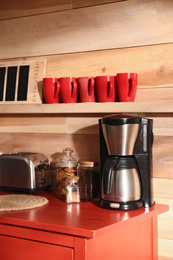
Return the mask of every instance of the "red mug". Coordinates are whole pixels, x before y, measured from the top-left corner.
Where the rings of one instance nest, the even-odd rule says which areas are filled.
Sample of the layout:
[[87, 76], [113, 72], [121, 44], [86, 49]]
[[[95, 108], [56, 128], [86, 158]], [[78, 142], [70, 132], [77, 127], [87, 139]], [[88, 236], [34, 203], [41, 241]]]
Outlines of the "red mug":
[[82, 102], [95, 102], [95, 81], [94, 77], [79, 77], [81, 78], [77, 78], [79, 94], [81, 103]]
[[113, 76], [97, 76], [96, 79], [96, 89], [97, 97], [99, 102], [115, 102], [115, 77]]
[[60, 95], [63, 103], [76, 103], [77, 101], [77, 85], [76, 78], [72, 77], [61, 77], [60, 79], [59, 77], [60, 87]]
[[133, 102], [135, 99], [137, 88], [137, 73], [118, 73], [116, 77], [116, 84], [118, 96], [120, 101], [123, 102]]
[[51, 77], [53, 78], [43, 78], [43, 88], [44, 96], [47, 104], [48, 103], [59, 103], [59, 96], [60, 88], [60, 84], [57, 78]]

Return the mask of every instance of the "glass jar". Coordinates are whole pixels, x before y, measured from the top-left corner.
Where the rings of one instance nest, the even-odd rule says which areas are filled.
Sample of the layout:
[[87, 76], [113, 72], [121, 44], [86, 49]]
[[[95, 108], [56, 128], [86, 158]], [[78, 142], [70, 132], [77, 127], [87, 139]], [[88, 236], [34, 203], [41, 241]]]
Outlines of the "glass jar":
[[100, 190], [100, 177], [98, 169], [96, 171], [96, 168], [94, 164], [94, 162], [82, 161], [80, 161], [78, 170], [79, 182], [80, 192], [80, 196], [81, 200], [87, 200], [100, 197], [99, 196]]
[[79, 181], [79, 177], [77, 176], [69, 176], [65, 179], [67, 180], [66, 191], [66, 203], [79, 203], [80, 201], [80, 195], [78, 181]]
[[70, 148], [66, 148], [64, 149], [63, 150], [63, 156], [59, 158], [58, 158], [56, 166], [57, 166], [57, 194], [65, 196], [65, 189], [67, 182], [66, 178], [70, 176], [71, 177], [75, 176], [77, 175], [78, 159], [73, 157], [72, 156], [73, 150]]

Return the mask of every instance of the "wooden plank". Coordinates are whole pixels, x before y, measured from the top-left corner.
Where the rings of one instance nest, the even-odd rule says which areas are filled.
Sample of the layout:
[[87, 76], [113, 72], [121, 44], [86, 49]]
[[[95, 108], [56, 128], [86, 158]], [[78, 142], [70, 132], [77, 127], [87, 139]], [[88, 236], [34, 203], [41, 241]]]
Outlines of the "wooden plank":
[[5, 153], [12, 153], [25, 151], [32, 152], [41, 152], [50, 158], [51, 163], [54, 165], [55, 161], [64, 148], [68, 147], [72, 148], [74, 152], [72, 156], [77, 157], [81, 160], [86, 161], [92, 160], [90, 161], [98, 162], [99, 156], [99, 147], [98, 145], [99, 139], [98, 135], [84, 135], [78, 134], [74, 135], [64, 134], [46, 134], [34, 133], [36, 134], [28, 133], [0, 133], [0, 152]]
[[154, 193], [154, 197], [156, 198], [160, 198], [171, 199], [173, 198], [173, 179], [165, 179], [157, 178], [153, 178]]
[[25, 2], [22, 0], [8, 0], [8, 2], [5, 0], [1, 0], [0, 3], [0, 20], [15, 18], [23, 17], [25, 16], [41, 14], [60, 11], [72, 9], [72, 7], [75, 8], [90, 6], [114, 2], [124, 1], [126, 0], [96, 0], [98, 1], [88, 0], [82, 1], [82, 2], [78, 0], [50, 0], [52, 1], [45, 0], [39, 1], [41, 0], [32, 0], [29, 2]]
[[102, 4], [110, 3], [114, 2], [127, 1], [125, 0], [82, 0], [84, 1], [78, 0], [72, 0], [73, 4], [73, 8], [77, 8], [82, 7], [92, 6]]
[[[153, 119], [153, 125], [154, 135], [161, 136], [173, 136], [173, 117], [168, 116], [166, 117], [151, 117], [147, 115], [143, 117], [148, 117]], [[171, 142], [171, 138], [169, 141]], [[163, 123], [164, 121], [164, 125]]]
[[158, 216], [158, 229], [159, 227], [158, 233], [158, 237], [161, 238], [166, 239], [173, 240], [173, 220], [172, 222], [173, 216], [173, 200], [171, 199], [169, 199], [155, 198], [156, 203], [169, 205], [169, 211], [165, 212], [165, 213]]
[[169, 257], [161, 256], [159, 254], [158, 259], [159, 260], [173, 260], [173, 257]]
[[76, 134], [97, 134], [97, 136], [99, 132], [98, 127], [98, 118], [86, 117], [69, 117], [47, 116], [41, 115], [43, 116], [30, 116], [24, 115], [26, 116], [13, 116], [15, 117], [7, 116], [1, 116], [0, 123], [0, 132], [3, 133], [49, 133]]
[[1, 117], [0, 128], [0, 132], [4, 132], [9, 133], [13, 132], [14, 133], [65, 133], [67, 132], [66, 119], [65, 117], [48, 117], [40, 116], [42, 117], [34, 116], [23, 116], [19, 117]]
[[[173, 137], [165, 137], [159, 136], [154, 138], [153, 153], [153, 168], [154, 176], [160, 178], [165, 178], [163, 179], [157, 179], [157, 184], [161, 186], [159, 186], [161, 190], [160, 189], [159, 194], [161, 193], [162, 189], [166, 188], [165, 187], [164, 184], [162, 186], [162, 180], [164, 182], [165, 179], [169, 178], [173, 179], [173, 173], [172, 169], [173, 161]], [[169, 187], [169, 183], [165, 183], [168, 184], [168, 188]], [[163, 194], [165, 194], [164, 191], [165, 190], [163, 190]], [[160, 196], [163, 198], [165, 197]]]
[[[134, 72], [138, 73], [138, 82], [137, 99], [142, 100], [145, 94], [145, 98], [157, 98], [157, 92], [153, 93], [155, 88], [172, 88], [166, 90], [168, 95], [167, 97], [164, 93], [164, 89], [162, 92], [164, 99], [168, 99], [170, 94], [171, 97], [173, 95], [171, 93], [173, 85], [172, 79], [173, 61], [171, 53], [173, 53], [173, 43], [170, 44], [163, 44], [159, 45], [138, 47], [121, 49], [116, 49], [103, 51], [99, 51], [58, 55], [46, 57], [47, 61], [47, 67], [46, 76], [49, 77], [55, 76], [53, 77], [73, 76], [77, 77], [88, 76], [111, 75], [115, 75], [121, 72]], [[147, 96], [141, 88], [151, 88], [152, 93], [150, 92]], [[153, 97], [149, 97], [151, 93]]]
[[72, 0], [30, 0], [29, 2], [21, 0], [11, 0], [5, 1], [7, 0], [1, 0], [0, 3], [0, 20], [15, 18], [16, 18], [33, 15], [40, 14], [48, 13], [58, 11], [67, 10], [72, 8]]
[[38, 56], [43, 55], [74, 52], [109, 49], [148, 45], [154, 44], [169, 43], [173, 42], [173, 28], [172, 24], [173, 18], [173, 4], [172, 0], [165, 1], [163, 0], [157, 1], [153, 0], [149, 1], [132, 0], [92, 7], [70, 10], [57, 13], [45, 14], [17, 19], [7, 20], [0, 21], [0, 39], [1, 37], [0, 46], [1, 52], [0, 59], [19, 57]]
[[168, 100], [173, 100], [173, 87], [168, 87], [170, 88], [157, 88], [157, 91], [156, 88], [148, 88], [142, 89], [144, 88], [138, 88], [137, 91], [135, 101], [138, 102], [151, 101]]
[[68, 130], [67, 130], [69, 134], [99, 134], [99, 128], [98, 121], [99, 117], [68, 117], [67, 120], [67, 124]]
[[173, 240], [173, 225], [172, 221], [173, 217], [173, 214], [165, 215], [163, 213], [163, 216], [159, 216], [158, 221], [159, 230], [158, 235], [159, 233], [159, 238], [167, 239], [169, 240]]
[[[22, 133], [26, 132], [31, 133], [53, 133], [84, 134], [99, 134], [98, 123], [98, 119], [106, 115], [105, 114], [98, 116], [89, 116], [85, 115], [81, 116], [62, 117], [58, 117], [58, 115], [52, 115], [48, 116], [44, 115], [37, 115], [33, 116], [29, 115], [25, 115], [3, 116], [1, 114], [0, 132], [18, 132]], [[152, 117], [148, 115], [144, 115], [140, 114], [139, 116], [143, 117], [152, 118], [154, 123], [153, 132], [154, 130], [154, 136], [164, 136], [163, 137], [173, 136], [173, 118], [167, 117], [168, 118], [158, 117]], [[164, 151], [170, 151], [172, 154], [172, 138], [166, 138], [164, 144], [162, 143], [163, 150], [162, 156], [166, 156]], [[159, 164], [158, 167], [161, 167], [160, 163], [167, 164], [160, 156], [157, 152], [160, 146], [159, 142], [156, 139], [156, 152], [154, 160], [156, 160], [156, 163]], [[155, 141], [154, 143], [154, 149], [155, 147]], [[164, 120], [164, 125], [162, 124]], [[136, 114], [133, 115], [136, 116]]]
[[166, 257], [171, 257], [169, 258], [173, 259], [173, 240], [168, 240], [159, 238], [158, 241], [158, 251], [159, 255], [162, 255]]
[[[73, 76], [77, 77], [88, 76], [109, 75], [115, 75], [120, 72], [128, 72], [132, 71], [138, 73], [138, 84], [136, 100], [141, 101], [153, 99], [170, 99], [172, 96], [173, 90], [172, 92], [173, 84], [172, 79], [173, 61], [172, 57], [169, 53], [173, 53], [173, 43], [169, 44], [166, 44], [120, 49], [101, 51], [88, 52], [48, 56], [43, 57], [47, 60], [46, 69], [46, 77], [54, 77]], [[20, 61], [20, 59], [7, 59], [1, 61], [10, 63], [16, 61]], [[41, 57], [24, 59], [29, 61], [35, 59], [44, 59]], [[158, 91], [155, 91], [156, 87]], [[164, 92], [165, 89], [166, 95]]]

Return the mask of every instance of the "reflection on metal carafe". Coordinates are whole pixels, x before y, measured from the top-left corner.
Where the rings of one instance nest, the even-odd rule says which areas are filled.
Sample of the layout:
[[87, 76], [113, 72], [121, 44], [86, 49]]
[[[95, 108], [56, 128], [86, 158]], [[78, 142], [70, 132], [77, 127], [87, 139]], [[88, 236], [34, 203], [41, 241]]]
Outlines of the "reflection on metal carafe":
[[108, 158], [104, 166], [103, 171], [103, 190], [102, 197], [103, 199], [112, 201], [115, 200], [119, 202], [125, 202], [129, 201], [140, 200], [141, 196], [141, 189], [139, 175], [136, 167], [136, 163], [134, 158], [132, 157], [129, 157], [125, 158]]
[[111, 158], [108, 158], [104, 166], [103, 171], [103, 181], [102, 198], [109, 201], [125, 202], [137, 200], [140, 200], [141, 196], [141, 189], [139, 176], [138, 171], [136, 167], [136, 163], [134, 158], [132, 157], [126, 157], [122, 158], [118, 157], [117, 158], [113, 157], [113, 158], [109, 157]]
[[135, 143], [139, 129], [139, 124], [127, 124], [115, 126], [104, 124], [102, 124], [102, 127], [103, 133], [107, 147], [108, 153], [110, 155], [119, 155], [121, 156], [132, 155]]

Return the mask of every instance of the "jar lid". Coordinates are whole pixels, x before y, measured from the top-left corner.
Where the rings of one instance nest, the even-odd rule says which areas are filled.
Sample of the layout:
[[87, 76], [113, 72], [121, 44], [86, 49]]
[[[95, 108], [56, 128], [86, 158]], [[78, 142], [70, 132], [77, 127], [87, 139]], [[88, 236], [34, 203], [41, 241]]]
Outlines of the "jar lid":
[[66, 179], [71, 182], [77, 182], [79, 180], [79, 176], [67, 176]]
[[66, 179], [73, 180], [78, 180], [79, 178], [79, 176], [67, 176]]
[[78, 158], [72, 157], [73, 150], [70, 148], [67, 148], [63, 149], [63, 156], [59, 158], [58, 158], [57, 162], [57, 166], [62, 167], [68, 167], [70, 168], [77, 167], [78, 163]]
[[94, 162], [90, 161], [80, 161], [80, 166], [83, 166], [94, 167]]

